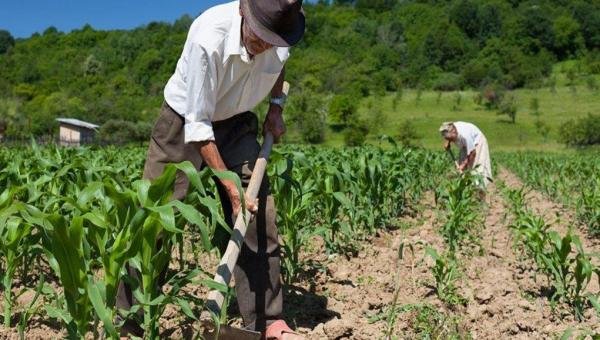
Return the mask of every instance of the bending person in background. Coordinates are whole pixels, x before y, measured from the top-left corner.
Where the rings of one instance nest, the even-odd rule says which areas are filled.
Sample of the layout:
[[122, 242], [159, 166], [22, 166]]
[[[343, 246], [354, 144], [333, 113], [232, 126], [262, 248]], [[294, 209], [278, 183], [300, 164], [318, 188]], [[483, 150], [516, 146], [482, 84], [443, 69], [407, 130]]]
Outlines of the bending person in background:
[[446, 122], [442, 124], [439, 130], [445, 140], [444, 149], [449, 150], [452, 142], [456, 144], [460, 151], [459, 160], [457, 164], [457, 168], [461, 173], [467, 169], [472, 169], [482, 177], [482, 183], [479, 183], [483, 190], [492, 180], [492, 173], [491, 162], [487, 140], [485, 136], [478, 127], [471, 123], [457, 121], [459, 122]]

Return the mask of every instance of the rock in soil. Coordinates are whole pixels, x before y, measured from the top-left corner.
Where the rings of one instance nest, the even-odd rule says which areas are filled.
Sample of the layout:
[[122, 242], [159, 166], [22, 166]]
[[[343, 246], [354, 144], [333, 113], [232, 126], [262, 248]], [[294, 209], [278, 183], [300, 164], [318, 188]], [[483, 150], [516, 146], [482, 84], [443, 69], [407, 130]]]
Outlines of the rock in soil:
[[324, 324], [324, 331], [328, 338], [329, 339], [338, 339], [352, 335], [352, 327], [347, 321], [339, 319], [334, 319]]

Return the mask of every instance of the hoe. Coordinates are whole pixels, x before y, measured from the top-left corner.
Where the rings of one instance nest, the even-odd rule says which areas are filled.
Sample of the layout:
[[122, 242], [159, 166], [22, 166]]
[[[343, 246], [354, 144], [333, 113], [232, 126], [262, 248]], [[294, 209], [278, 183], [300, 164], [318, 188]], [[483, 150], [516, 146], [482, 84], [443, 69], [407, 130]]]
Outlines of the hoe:
[[[202, 313], [201, 319], [205, 328], [203, 336], [208, 340], [259, 340], [261, 337], [261, 333], [223, 325], [218, 326], [213, 323], [210, 314], [220, 316], [225, 296], [219, 290], [213, 290], [209, 292], [206, 303], [206, 311]], [[252, 216], [248, 210], [238, 215], [229, 241], [225, 252], [220, 262], [213, 280], [224, 285], [228, 285], [238, 258], [242, 244], [243, 244], [248, 224]], [[268, 131], [265, 135], [263, 144], [258, 158], [255, 164], [246, 192], [246, 198], [253, 201], [257, 198], [259, 189], [264, 175], [267, 161], [273, 145], [273, 136]], [[289, 88], [289, 84], [284, 81], [283, 92], [287, 95]]]

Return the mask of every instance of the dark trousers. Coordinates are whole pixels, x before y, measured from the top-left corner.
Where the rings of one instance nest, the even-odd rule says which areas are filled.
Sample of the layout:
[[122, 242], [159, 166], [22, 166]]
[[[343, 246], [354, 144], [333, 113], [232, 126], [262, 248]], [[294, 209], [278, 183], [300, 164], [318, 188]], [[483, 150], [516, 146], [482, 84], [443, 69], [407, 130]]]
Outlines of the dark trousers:
[[[247, 328], [262, 332], [271, 321], [280, 318], [282, 311], [282, 297], [280, 275], [280, 254], [276, 221], [276, 212], [273, 198], [270, 194], [268, 179], [265, 175], [259, 193], [259, 211], [248, 227], [243, 246], [234, 273], [236, 294], [240, 312]], [[243, 186], [247, 187], [254, 165], [260, 150], [260, 146], [257, 141], [258, 123], [256, 115], [250, 112], [245, 112], [223, 121], [213, 122], [216, 145], [227, 168], [240, 176]], [[144, 178], [152, 179], [161, 175], [166, 164], [190, 160], [200, 171], [202, 162], [197, 144], [184, 144], [184, 119], [165, 103], [153, 130], [144, 170]], [[117, 308], [128, 309], [135, 303], [129, 286], [121, 281], [118, 289]], [[232, 206], [224, 189], [217, 180], [218, 190], [228, 224], [233, 228]], [[187, 192], [189, 183], [184, 173], [178, 173], [175, 186], [174, 199], [183, 199]], [[218, 229], [222, 237], [216, 236], [223, 241], [219, 246], [223, 251], [229, 236], [223, 229]], [[136, 274], [129, 270], [130, 274]]]

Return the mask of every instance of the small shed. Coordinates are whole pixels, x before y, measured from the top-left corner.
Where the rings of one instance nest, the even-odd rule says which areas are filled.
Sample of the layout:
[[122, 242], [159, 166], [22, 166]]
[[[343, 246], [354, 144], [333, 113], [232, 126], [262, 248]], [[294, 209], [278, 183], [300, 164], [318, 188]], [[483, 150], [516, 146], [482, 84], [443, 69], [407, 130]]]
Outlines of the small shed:
[[68, 118], [57, 118], [56, 120], [60, 123], [59, 136], [59, 145], [64, 146], [79, 146], [93, 141], [99, 126], [94, 124], [76, 119]]

